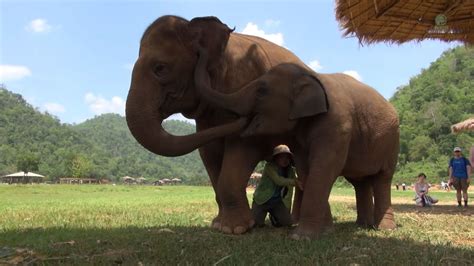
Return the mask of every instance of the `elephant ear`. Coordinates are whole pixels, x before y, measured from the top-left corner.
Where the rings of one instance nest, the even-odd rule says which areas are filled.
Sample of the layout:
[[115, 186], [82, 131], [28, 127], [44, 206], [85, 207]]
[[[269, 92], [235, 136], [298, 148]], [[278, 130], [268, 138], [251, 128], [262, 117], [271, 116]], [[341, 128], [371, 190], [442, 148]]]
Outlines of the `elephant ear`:
[[209, 55], [209, 67], [211, 68], [217, 65], [223, 54], [226, 48], [230, 35], [230, 33], [234, 30], [229, 28], [226, 24], [222, 23], [218, 18], [211, 16], [207, 17], [200, 17], [192, 19], [189, 23], [187, 28], [188, 30], [188, 41], [191, 43], [198, 42], [200, 46], [207, 50]]
[[311, 75], [305, 74], [297, 78], [294, 83], [293, 93], [293, 100], [289, 115], [290, 120], [316, 115], [328, 112], [329, 106], [326, 93], [324, 88], [319, 80], [315, 77]]

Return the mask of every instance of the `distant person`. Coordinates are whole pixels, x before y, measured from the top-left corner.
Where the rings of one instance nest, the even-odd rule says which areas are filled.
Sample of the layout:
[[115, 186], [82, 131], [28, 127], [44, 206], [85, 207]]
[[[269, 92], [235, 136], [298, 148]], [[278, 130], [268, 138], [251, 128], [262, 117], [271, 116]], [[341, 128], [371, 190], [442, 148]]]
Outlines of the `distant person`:
[[406, 191], [406, 184], [404, 183], [402, 183], [402, 190], [405, 191]]
[[443, 181], [445, 180], [441, 181], [441, 188], [444, 190], [449, 191], [449, 182], [445, 182]]
[[293, 187], [297, 186], [303, 191], [302, 183], [297, 178], [295, 169], [292, 165], [293, 155], [287, 145], [278, 145], [273, 151], [272, 160], [265, 165], [261, 179], [257, 186], [253, 196], [252, 211], [255, 221], [255, 226], [260, 227], [264, 226], [267, 213], [270, 213], [270, 220], [275, 227], [285, 226], [289, 226], [293, 224], [293, 220], [290, 213], [291, 201], [291, 196], [293, 192]]
[[439, 201], [438, 200], [428, 195], [429, 188], [430, 186], [426, 181], [427, 176], [423, 173], [418, 174], [418, 179], [414, 186], [415, 190], [415, 201], [417, 206], [425, 207], [428, 206], [432, 206], [432, 205], [437, 203]]
[[460, 147], [455, 147], [453, 151], [455, 156], [450, 160], [449, 165], [449, 173], [450, 181], [453, 185], [456, 190], [456, 194], [458, 203], [458, 207], [462, 207], [461, 202], [461, 198], [465, 199], [464, 200], [464, 207], [467, 208], [468, 206], [468, 195], [467, 190], [470, 184], [471, 164], [469, 160], [462, 155], [462, 151]]
[[399, 184], [397, 183], [395, 184], [396, 190], [399, 190]]

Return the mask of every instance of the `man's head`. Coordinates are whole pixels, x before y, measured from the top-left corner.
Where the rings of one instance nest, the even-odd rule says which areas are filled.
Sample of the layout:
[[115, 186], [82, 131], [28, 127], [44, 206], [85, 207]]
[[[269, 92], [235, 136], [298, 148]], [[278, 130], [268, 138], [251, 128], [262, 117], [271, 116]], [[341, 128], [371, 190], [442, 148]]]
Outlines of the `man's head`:
[[460, 157], [461, 155], [462, 150], [461, 149], [460, 147], [455, 147], [453, 150], [455, 157]]
[[284, 168], [290, 165], [292, 158], [293, 155], [290, 150], [288, 146], [284, 145], [279, 145], [274, 148], [273, 153], [273, 159], [276, 164], [280, 167]]

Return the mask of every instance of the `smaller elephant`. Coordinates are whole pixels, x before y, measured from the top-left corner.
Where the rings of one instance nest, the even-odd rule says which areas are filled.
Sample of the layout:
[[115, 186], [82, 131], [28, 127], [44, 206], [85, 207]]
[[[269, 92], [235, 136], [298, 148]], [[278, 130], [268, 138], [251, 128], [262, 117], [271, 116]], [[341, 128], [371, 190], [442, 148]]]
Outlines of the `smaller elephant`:
[[214, 106], [229, 110], [242, 117], [252, 117], [250, 122], [241, 134], [242, 137], [265, 135], [276, 135], [286, 133], [294, 129], [298, 118], [310, 117], [328, 112], [328, 104], [325, 90], [319, 80], [306, 69], [296, 64], [288, 63], [280, 64], [270, 69], [267, 73], [251, 82], [233, 94], [224, 94], [212, 89], [209, 83], [209, 76], [207, 71], [208, 53], [204, 48], [198, 46], [199, 58], [195, 71], [195, 80], [196, 86], [202, 98]]

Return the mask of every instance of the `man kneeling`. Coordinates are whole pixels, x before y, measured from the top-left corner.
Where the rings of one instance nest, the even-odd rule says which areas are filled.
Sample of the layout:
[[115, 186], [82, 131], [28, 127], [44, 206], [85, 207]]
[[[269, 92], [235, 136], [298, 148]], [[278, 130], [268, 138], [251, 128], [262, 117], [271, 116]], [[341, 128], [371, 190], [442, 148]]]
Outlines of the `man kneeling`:
[[295, 169], [292, 165], [293, 159], [293, 155], [287, 145], [279, 145], [273, 150], [272, 160], [265, 165], [262, 177], [256, 188], [253, 196], [252, 211], [255, 221], [255, 226], [260, 227], [264, 226], [267, 213], [270, 213], [270, 219], [273, 225], [277, 227], [286, 226], [291, 226], [293, 223], [290, 213], [290, 209], [293, 191], [293, 187], [297, 185], [303, 191], [302, 183], [297, 178]]

